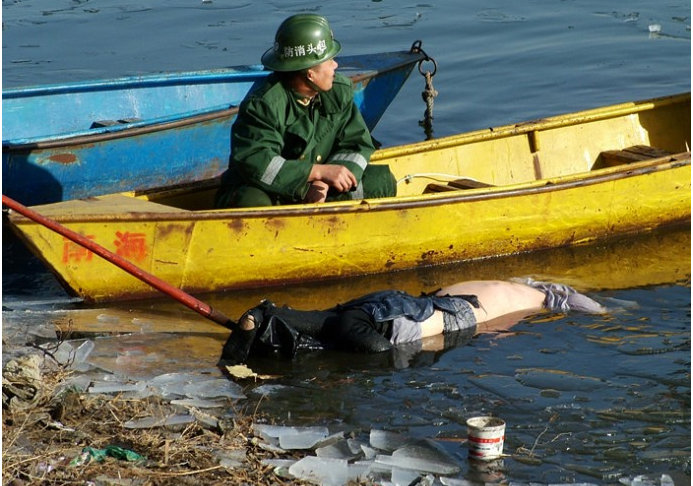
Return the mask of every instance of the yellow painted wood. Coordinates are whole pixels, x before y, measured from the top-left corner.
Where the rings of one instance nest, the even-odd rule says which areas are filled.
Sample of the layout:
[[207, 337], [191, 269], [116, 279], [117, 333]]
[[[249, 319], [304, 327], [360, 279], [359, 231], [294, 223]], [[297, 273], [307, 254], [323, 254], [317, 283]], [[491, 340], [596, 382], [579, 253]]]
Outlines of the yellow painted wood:
[[[690, 221], [690, 93], [651, 101], [619, 105], [382, 150], [373, 155], [373, 163], [387, 163], [400, 181], [397, 198], [242, 210], [185, 210], [200, 207], [201, 197], [208, 201], [213, 189], [187, 196], [183, 194], [122, 194], [36, 207], [37, 211], [55, 219], [177, 287], [192, 293], [360, 275], [571, 245], [615, 235], [647, 231], [659, 226]], [[94, 302], [156, 295], [155, 291], [120, 269], [42, 227], [12, 213], [10, 221], [74, 294]], [[600, 152], [644, 144], [678, 155], [605, 168]], [[495, 186], [423, 195], [426, 184], [463, 177], [473, 178]]]

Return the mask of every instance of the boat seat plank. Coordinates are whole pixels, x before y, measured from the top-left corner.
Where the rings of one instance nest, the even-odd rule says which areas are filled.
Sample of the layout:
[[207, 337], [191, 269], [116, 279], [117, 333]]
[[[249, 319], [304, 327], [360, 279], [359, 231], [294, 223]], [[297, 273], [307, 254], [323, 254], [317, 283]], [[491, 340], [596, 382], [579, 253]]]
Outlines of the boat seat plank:
[[487, 187], [491, 187], [494, 185], [473, 179], [465, 178], [454, 180], [449, 182], [448, 185], [459, 189], [471, 189]]
[[612, 166], [631, 163], [671, 155], [671, 153], [661, 149], [643, 145], [636, 145], [634, 146], [625, 148], [621, 150], [615, 150], [603, 151], [600, 155], [605, 165]]
[[454, 191], [462, 189], [473, 189], [487, 187], [493, 187], [493, 185], [484, 182], [469, 178], [461, 178], [449, 182], [445, 184], [432, 183], [428, 184], [424, 192], [425, 193], [439, 192]]
[[174, 207], [159, 204], [123, 194], [112, 194], [96, 197], [73, 200], [33, 207], [31, 208], [47, 217], [59, 217], [65, 215], [106, 215], [115, 217], [119, 215], [127, 214], [146, 213], [183, 213], [188, 211]]

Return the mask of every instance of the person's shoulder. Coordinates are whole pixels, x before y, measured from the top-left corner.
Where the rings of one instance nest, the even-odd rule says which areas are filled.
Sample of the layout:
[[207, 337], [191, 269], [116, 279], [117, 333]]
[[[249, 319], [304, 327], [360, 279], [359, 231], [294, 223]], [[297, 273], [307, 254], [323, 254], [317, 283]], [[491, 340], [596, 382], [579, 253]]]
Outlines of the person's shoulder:
[[288, 99], [288, 92], [277, 76], [270, 74], [264, 82], [248, 93], [245, 100], [245, 104], [255, 103], [254, 102], [275, 104]]
[[353, 84], [352, 80], [348, 77], [344, 75], [339, 73], [335, 73], [335, 77], [333, 82], [333, 86], [348, 87], [346, 88], [353, 89]]
[[333, 83], [332, 91], [336, 94], [338, 98], [343, 99], [348, 99], [350, 100], [353, 96], [353, 84], [352, 80], [348, 77], [344, 75], [336, 73]]
[[335, 76], [332, 87], [328, 92], [322, 94], [324, 101], [331, 100], [331, 105], [328, 101], [328, 106], [333, 106], [334, 106], [337, 111], [343, 110], [353, 102], [353, 85], [351, 79], [341, 74], [335, 74]]

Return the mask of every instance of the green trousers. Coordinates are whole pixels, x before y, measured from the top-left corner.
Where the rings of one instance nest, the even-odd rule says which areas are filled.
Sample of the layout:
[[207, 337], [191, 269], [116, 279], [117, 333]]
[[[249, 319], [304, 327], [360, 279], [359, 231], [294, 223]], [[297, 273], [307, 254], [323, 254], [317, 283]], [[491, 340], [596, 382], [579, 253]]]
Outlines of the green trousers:
[[[329, 191], [325, 201], [343, 201], [356, 199], [390, 197], [396, 196], [396, 180], [387, 165], [368, 165], [363, 174], [361, 183], [357, 190], [343, 193]], [[287, 201], [253, 186], [241, 185], [230, 188], [220, 188], [215, 198], [215, 207], [219, 208], [271, 206], [277, 205], [296, 204], [296, 201]]]

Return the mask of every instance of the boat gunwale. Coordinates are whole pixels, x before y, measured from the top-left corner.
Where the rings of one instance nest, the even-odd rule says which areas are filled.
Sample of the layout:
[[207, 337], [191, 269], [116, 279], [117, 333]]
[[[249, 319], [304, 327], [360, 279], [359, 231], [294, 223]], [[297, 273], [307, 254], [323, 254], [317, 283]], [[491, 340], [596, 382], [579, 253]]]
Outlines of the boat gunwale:
[[[87, 144], [128, 137], [182, 127], [229, 116], [238, 112], [238, 105], [219, 106], [214, 107], [144, 120], [112, 127], [104, 127], [102, 132], [93, 133], [88, 130], [73, 131], [53, 136], [42, 136], [23, 139], [10, 139], [2, 141], [2, 152], [19, 151], [53, 148], [77, 144]], [[112, 80], [94, 81], [74, 84], [80, 88], [93, 88], [105, 85], [110, 90], [121, 89], [131, 84], [135, 88], [143, 85], [138, 80], [144, 79], [144, 85], [157, 85], [156, 79], [168, 80], [168, 84], [175, 85], [188, 78], [195, 79], [195, 72], [180, 73], [180, 78], [174, 73], [170, 79], [160, 75], [150, 75], [139, 77], [116, 78]], [[358, 69], [346, 67], [341, 70], [346, 73], [353, 70], [357, 72], [349, 76], [353, 83], [359, 83], [373, 79], [380, 75], [401, 69], [424, 59], [425, 55], [419, 51], [396, 51], [376, 54], [371, 56], [406, 55], [413, 56], [389, 65], [383, 69]], [[18, 92], [44, 88], [56, 91], [48, 94], [61, 94], [60, 88], [70, 88], [73, 84], [62, 84], [23, 88], [15, 88]], [[206, 84], [228, 76], [211, 71], [203, 71], [203, 78], [209, 76], [210, 80], [202, 79], [198, 84]], [[251, 80], [259, 74], [266, 76], [270, 71], [244, 71], [238, 78]], [[110, 88], [109, 81], [122, 83], [115, 88]], [[345, 56], [345, 59], [353, 59], [367, 55]], [[13, 89], [3, 92], [3, 98], [12, 93]], [[81, 91], [96, 91], [93, 89], [81, 89]], [[7, 99], [16, 99], [14, 95]]]
[[691, 91], [652, 99], [624, 103], [526, 121], [519, 123], [488, 128], [405, 145], [384, 148], [374, 153], [371, 160], [375, 162], [381, 159], [390, 158], [442, 149], [489, 140], [493, 140], [587, 123], [625, 116], [648, 111], [670, 105], [674, 105], [686, 102], [690, 103]]
[[[297, 217], [357, 213], [362, 212], [377, 212], [414, 209], [499, 199], [520, 197], [593, 185], [691, 166], [690, 152], [681, 153], [621, 166], [606, 168], [558, 177], [500, 186], [407, 196], [316, 204], [311, 204], [243, 209], [178, 210], [169, 212], [160, 211], [152, 212], [127, 212], [127, 218], [118, 218], [119, 213], [102, 213], [96, 214], [82, 212], [51, 216], [56, 222], [69, 223], [125, 220], [130, 221], [143, 221], [152, 220], [156, 222], [193, 220], [197, 221]], [[21, 224], [30, 220], [10, 210], [10, 219], [13, 224]], [[117, 193], [137, 199], [134, 193]], [[144, 199], [145, 203], [160, 204]]]

